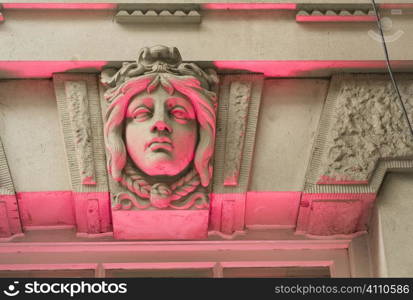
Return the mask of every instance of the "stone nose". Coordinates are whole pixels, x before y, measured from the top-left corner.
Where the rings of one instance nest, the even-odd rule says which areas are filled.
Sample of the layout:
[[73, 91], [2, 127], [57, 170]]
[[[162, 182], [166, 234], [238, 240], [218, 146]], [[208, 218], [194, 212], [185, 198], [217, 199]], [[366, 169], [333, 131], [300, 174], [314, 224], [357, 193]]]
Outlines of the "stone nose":
[[151, 131], [153, 132], [158, 131], [162, 132], [163, 131], [168, 131], [170, 134], [172, 131], [172, 129], [165, 121], [161, 120], [157, 120], [153, 126], [152, 125]]

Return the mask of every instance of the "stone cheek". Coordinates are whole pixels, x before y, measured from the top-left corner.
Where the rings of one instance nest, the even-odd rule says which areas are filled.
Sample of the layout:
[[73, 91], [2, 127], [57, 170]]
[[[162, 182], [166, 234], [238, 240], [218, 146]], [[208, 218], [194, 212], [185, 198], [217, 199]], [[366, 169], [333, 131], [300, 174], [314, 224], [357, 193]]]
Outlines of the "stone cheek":
[[[342, 82], [337, 96], [335, 109], [333, 113], [330, 133], [327, 137], [327, 151], [322, 163], [322, 175], [319, 183], [367, 183], [373, 173], [379, 159], [387, 159], [404, 158], [413, 155], [413, 142], [411, 138], [409, 129], [393, 87], [390, 81], [365, 79], [361, 80], [349, 79]], [[413, 97], [413, 80], [408, 81], [400, 81], [399, 85], [401, 89], [402, 98], [405, 102]], [[406, 107], [410, 116], [412, 111], [411, 106], [408, 102]]]

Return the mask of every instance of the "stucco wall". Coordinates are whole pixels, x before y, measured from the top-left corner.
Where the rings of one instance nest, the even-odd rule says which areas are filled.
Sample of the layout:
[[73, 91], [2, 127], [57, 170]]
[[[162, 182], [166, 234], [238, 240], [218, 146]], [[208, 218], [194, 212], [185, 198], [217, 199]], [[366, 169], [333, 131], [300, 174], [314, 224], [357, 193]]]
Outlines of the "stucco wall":
[[389, 173], [386, 177], [378, 197], [377, 202], [378, 214], [379, 222], [372, 223], [372, 230], [381, 233], [382, 243], [380, 240], [380, 234], [372, 242], [370, 247], [379, 259], [381, 251], [385, 257], [375, 262], [380, 273], [376, 275], [392, 277], [411, 277], [413, 273], [413, 262], [412, 258], [413, 238], [413, 223], [411, 222], [413, 211], [413, 202], [412, 200], [413, 188], [412, 184], [413, 180], [413, 174], [405, 173]]
[[62, 137], [58, 116], [52, 80], [5, 80], [0, 82], [0, 131], [16, 192], [50, 191], [59, 190], [70, 190], [70, 183], [67, 170]]
[[254, 191], [302, 191], [307, 163], [310, 157], [314, 137], [327, 91], [329, 81], [320, 79], [276, 79], [266, 80], [263, 95], [258, 123], [250, 189]]

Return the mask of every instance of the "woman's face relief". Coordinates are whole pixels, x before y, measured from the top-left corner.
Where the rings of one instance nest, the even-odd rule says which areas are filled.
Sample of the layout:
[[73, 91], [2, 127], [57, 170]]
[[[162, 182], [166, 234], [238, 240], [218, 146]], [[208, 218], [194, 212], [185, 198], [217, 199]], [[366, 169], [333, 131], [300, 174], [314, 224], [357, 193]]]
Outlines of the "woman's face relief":
[[149, 93], [145, 91], [132, 98], [127, 109], [126, 115], [125, 134], [125, 143], [127, 151], [132, 161], [141, 171], [150, 176], [175, 176], [182, 172], [193, 160], [198, 138], [198, 128], [195, 111], [189, 99], [185, 96], [175, 90], [173, 94], [169, 94], [162, 86], [158, 86], [155, 90]]

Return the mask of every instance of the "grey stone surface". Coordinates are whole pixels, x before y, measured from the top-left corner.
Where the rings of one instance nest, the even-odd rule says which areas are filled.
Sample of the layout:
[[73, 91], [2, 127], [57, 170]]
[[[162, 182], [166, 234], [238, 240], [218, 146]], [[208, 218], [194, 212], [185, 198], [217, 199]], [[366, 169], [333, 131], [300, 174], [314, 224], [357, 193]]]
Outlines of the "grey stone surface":
[[[369, 30], [376, 30], [376, 23], [361, 23], [344, 26], [340, 24], [310, 24], [306, 26], [295, 22], [295, 10], [271, 11], [266, 10], [256, 11], [204, 11], [201, 26], [188, 24], [151, 24], [136, 26], [113, 22], [114, 11], [65, 11], [39, 10], [35, 11], [7, 10], [4, 14], [7, 20], [2, 26], [2, 33], [0, 37], [0, 43], [8, 46], [0, 48], [0, 60], [72, 60], [129, 61], [136, 55], [136, 50], [148, 45], [165, 44], [174, 45], [182, 50], [182, 56], [189, 61], [244, 60], [310, 60], [314, 61], [331, 60], [367, 60], [372, 61], [383, 60], [383, 51], [380, 43], [369, 36]], [[413, 60], [412, 52], [403, 50], [413, 47], [407, 33], [412, 31], [413, 25], [406, 15], [392, 17], [393, 31], [401, 30], [405, 33], [397, 40], [388, 45], [393, 60]]]
[[[378, 159], [405, 158], [413, 156], [413, 141], [404, 115], [398, 101], [397, 95], [389, 79], [369, 79], [349, 78], [343, 82], [337, 98], [337, 105], [334, 111], [334, 121], [332, 125], [331, 134], [327, 142], [329, 148], [322, 174], [331, 178], [359, 181], [369, 180], [373, 172]], [[408, 100], [407, 107], [410, 116], [412, 111], [410, 101], [413, 95], [413, 79], [399, 82], [403, 100]]]
[[[253, 165], [253, 155], [258, 121], [264, 83], [264, 77], [261, 75], [229, 75], [223, 77], [220, 89], [217, 123], [216, 143], [214, 163], [214, 180], [213, 193], [246, 193], [251, 176], [251, 169]], [[226, 167], [228, 166], [227, 160], [234, 162], [234, 168], [239, 163], [239, 174], [236, 186], [225, 186], [224, 184], [227, 173]], [[242, 105], [230, 103], [241, 99], [248, 100], [248, 112], [245, 107], [241, 115], [234, 113], [231, 106], [235, 104], [235, 109], [241, 109]], [[246, 112], [246, 124], [240, 122]], [[243, 135], [243, 140], [239, 139], [235, 139], [234, 135]], [[242, 134], [243, 126], [245, 131]], [[242, 149], [238, 149], [241, 145]], [[241, 87], [240, 91], [237, 88]]]
[[[413, 167], [411, 160], [413, 153], [413, 140], [395, 91], [389, 78], [385, 75], [337, 75], [332, 80], [325, 108], [321, 119], [313, 153], [306, 178], [306, 192], [341, 192], [360, 193], [377, 192], [387, 169], [408, 169]], [[409, 75], [399, 75], [397, 79], [399, 88], [410, 118], [412, 113], [411, 102], [413, 91], [413, 77]]]
[[251, 180], [249, 190], [258, 191], [302, 191], [306, 166], [310, 156], [313, 142], [329, 82], [328, 80], [298, 79], [275, 79], [273, 80], [266, 80], [263, 95], [257, 131], [256, 142], [252, 167]]
[[72, 130], [72, 134], [74, 139], [81, 180], [82, 184], [95, 184], [95, 172], [93, 154], [90, 118], [89, 117], [89, 106], [88, 102], [87, 86], [85, 81], [66, 81], [64, 84], [66, 98], [65, 101], [69, 114], [70, 123]]
[[[65, 158], [71, 174], [71, 183], [73, 190], [85, 192], [108, 192], [108, 181], [106, 167], [106, 162], [103, 137], [103, 131], [102, 114], [100, 106], [100, 98], [97, 80], [97, 75], [87, 74], [55, 74], [53, 79], [61, 126], [65, 144], [65, 150], [67, 154]], [[69, 87], [74, 83], [78, 85], [75, 91], [70, 91]], [[94, 182], [97, 184], [83, 184]], [[76, 105], [72, 102], [76, 100]]]
[[13, 182], [10, 173], [8, 165], [7, 158], [4, 151], [3, 144], [0, 136], [0, 195], [13, 195], [15, 194]]
[[11, 81], [0, 81], [0, 132], [15, 188], [17, 192], [24, 191], [38, 191], [69, 190], [70, 186], [63, 143], [52, 82], [48, 80], [15, 80]]
[[252, 86], [252, 82], [246, 81], [233, 81], [230, 86], [229, 103], [226, 128], [226, 146], [224, 166], [224, 185], [237, 185], [240, 169], [245, 136], [246, 127], [248, 120], [248, 110]]
[[413, 262], [411, 252], [413, 245], [413, 234], [412, 236], [413, 226], [412, 218], [413, 210], [413, 203], [412, 198], [413, 188], [412, 184], [413, 178], [413, 174], [389, 173], [384, 182], [377, 200], [378, 212], [380, 219], [382, 236], [384, 248], [384, 252], [387, 270], [387, 276], [392, 277], [413, 277]]

